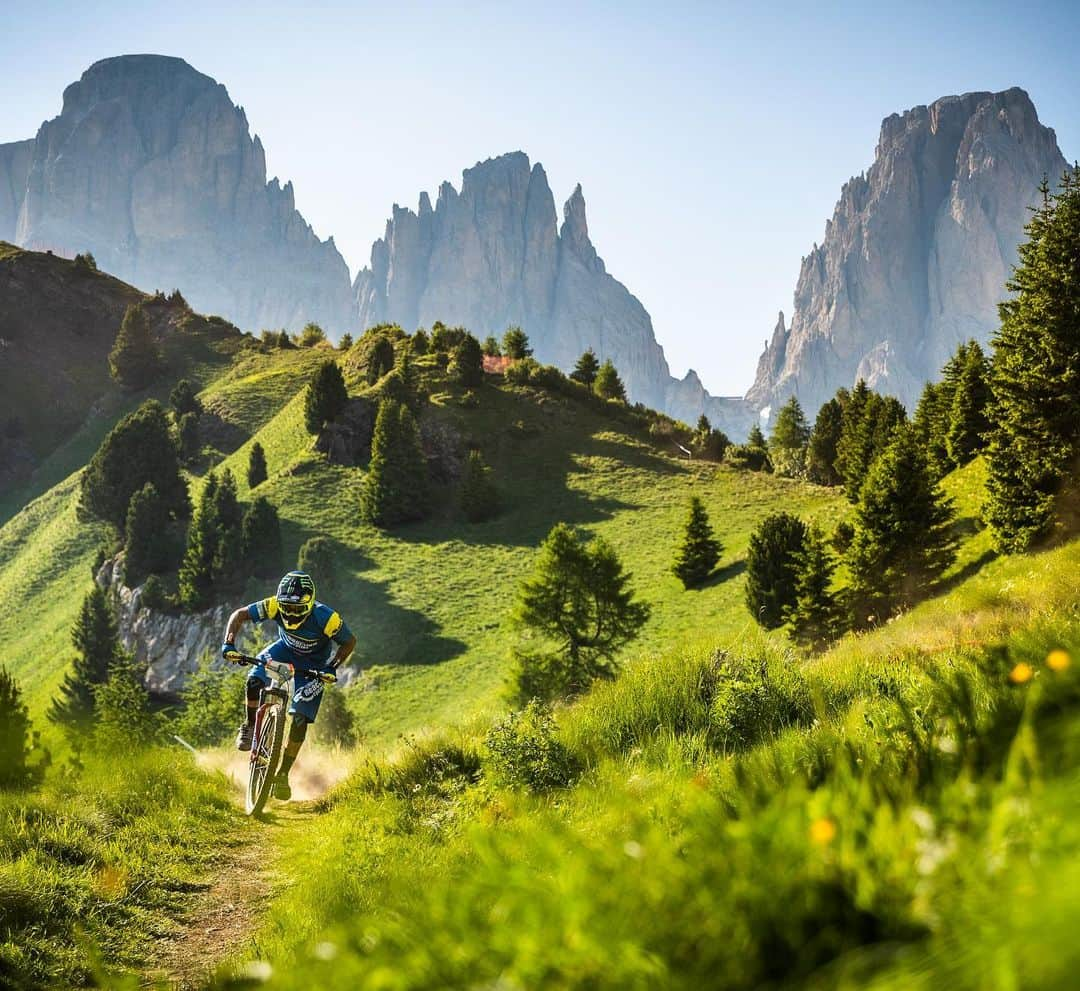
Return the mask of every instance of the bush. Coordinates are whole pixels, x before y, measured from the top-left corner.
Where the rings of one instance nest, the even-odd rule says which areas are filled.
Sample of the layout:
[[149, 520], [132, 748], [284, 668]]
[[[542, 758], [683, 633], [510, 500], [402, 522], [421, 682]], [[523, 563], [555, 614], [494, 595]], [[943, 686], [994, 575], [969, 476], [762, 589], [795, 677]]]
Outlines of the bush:
[[430, 350], [443, 353], [448, 355], [469, 336], [468, 332], [462, 327], [449, 328], [437, 321], [433, 324], [430, 342]]
[[750, 537], [747, 559], [746, 598], [747, 605], [757, 622], [767, 629], [775, 629], [783, 624], [787, 611], [795, 605], [797, 595], [798, 561], [806, 540], [807, 528], [803, 522], [790, 514], [781, 512], [767, 516]]
[[549, 707], [538, 700], [531, 700], [523, 710], [512, 712], [494, 724], [485, 737], [485, 750], [496, 781], [512, 788], [525, 788], [535, 793], [569, 785], [575, 776], [577, 768], [571, 753], [555, 736], [555, 723]]
[[727, 751], [747, 748], [794, 725], [808, 725], [814, 719], [814, 707], [809, 686], [795, 663], [780, 659], [750, 659], [728, 656], [720, 663], [712, 706], [713, 730], [721, 746]]
[[461, 342], [454, 348], [451, 360], [447, 369], [449, 375], [462, 385], [472, 387], [480, 385], [483, 381], [483, 356], [479, 342], [471, 334], [467, 334]]
[[316, 346], [326, 341], [326, 335], [322, 328], [316, 323], [308, 322], [299, 335], [297, 341], [299, 346], [308, 348]]
[[197, 458], [201, 449], [201, 443], [198, 413], [188, 412], [180, 417], [177, 424], [177, 439], [176, 444], [180, 460], [189, 464]]
[[202, 404], [198, 398], [196, 389], [188, 379], [184, 378], [180, 380], [170, 392], [169, 403], [178, 419], [188, 413], [192, 413], [199, 417], [203, 411]]
[[152, 483], [148, 483], [133, 495], [129, 505], [125, 526], [124, 584], [129, 587], [135, 587], [149, 574], [167, 571], [175, 562], [172, 538], [169, 529], [169, 512]]
[[344, 352], [348, 351], [353, 345], [354, 341], [352, 335], [349, 333], [344, 333], [341, 337], [338, 343], [338, 349]]
[[159, 575], [151, 574], [143, 584], [139, 602], [142, 608], [161, 611], [168, 607], [169, 601], [164, 583]]
[[348, 706], [344, 688], [338, 687], [324, 691], [315, 728], [317, 738], [320, 742], [348, 747], [355, 746], [357, 739], [354, 716]]
[[142, 672], [129, 654], [121, 653], [111, 666], [108, 679], [95, 689], [94, 708], [95, 724], [93, 742], [95, 748], [103, 753], [119, 753], [149, 745], [159, 736], [162, 727], [161, 720], [152, 708], [149, 694], [143, 683]]
[[175, 732], [191, 745], [197, 747], [213, 747], [229, 742], [245, 715], [245, 669], [204, 655], [195, 671], [190, 675], [181, 693], [183, 706], [174, 723]]
[[378, 327], [366, 331], [350, 351], [346, 360], [346, 369], [350, 376], [360, 377], [367, 385], [373, 385], [392, 369], [395, 363], [394, 340], [390, 333], [390, 328]]
[[504, 334], [502, 342], [502, 353], [513, 361], [521, 360], [532, 356], [533, 352], [526, 334], [520, 327], [510, 326]]
[[505, 379], [508, 383], [516, 385], [530, 385], [535, 374], [540, 368], [539, 362], [532, 358], [527, 358], [509, 365], [504, 374]]

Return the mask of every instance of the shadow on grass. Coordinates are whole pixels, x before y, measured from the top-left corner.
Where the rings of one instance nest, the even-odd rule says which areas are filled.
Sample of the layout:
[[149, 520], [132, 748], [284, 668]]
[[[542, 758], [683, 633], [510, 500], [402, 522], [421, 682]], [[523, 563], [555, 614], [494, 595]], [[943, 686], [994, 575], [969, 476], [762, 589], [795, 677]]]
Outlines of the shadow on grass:
[[724, 583], [744, 573], [747, 568], [747, 563], [745, 559], [739, 559], [728, 564], [714, 571], [709, 577], [697, 590], [704, 590]]
[[932, 592], [933, 596], [945, 594], [975, 574], [986, 565], [998, 557], [998, 553], [991, 549], [986, 551], [977, 558], [966, 565], [956, 573], [941, 581], [934, 586]]

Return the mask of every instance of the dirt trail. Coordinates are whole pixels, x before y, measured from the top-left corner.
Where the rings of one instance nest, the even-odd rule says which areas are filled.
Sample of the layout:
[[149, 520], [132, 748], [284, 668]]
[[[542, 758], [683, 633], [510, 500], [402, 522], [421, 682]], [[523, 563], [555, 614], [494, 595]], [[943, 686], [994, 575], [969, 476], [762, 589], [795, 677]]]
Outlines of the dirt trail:
[[[306, 769], [299, 761], [291, 777], [294, 798], [288, 803], [270, 802], [266, 814], [239, 831], [208, 868], [206, 883], [194, 895], [175, 932], [161, 939], [148, 955], [150, 964], [145, 975], [147, 982], [184, 991], [192, 991], [202, 986], [220, 962], [242, 952], [246, 944], [250, 945], [260, 926], [262, 916], [281, 879], [276, 857], [292, 833], [319, 814], [314, 802], [349, 772], [347, 762], [324, 753], [307, 755]], [[221, 771], [232, 780], [240, 804], [248, 757], [235, 752], [209, 751], [198, 754], [198, 763], [208, 770]]]

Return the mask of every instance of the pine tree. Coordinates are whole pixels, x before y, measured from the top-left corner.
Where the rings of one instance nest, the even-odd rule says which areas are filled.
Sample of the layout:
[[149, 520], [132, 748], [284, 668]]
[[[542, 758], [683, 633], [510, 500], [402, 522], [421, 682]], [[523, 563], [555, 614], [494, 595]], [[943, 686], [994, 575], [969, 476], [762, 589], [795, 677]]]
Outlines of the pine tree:
[[862, 624], [874, 617], [880, 621], [918, 600], [955, 558], [955, 540], [951, 527], [953, 516], [951, 504], [939, 491], [930, 476], [923, 451], [911, 427], [898, 429], [892, 442], [870, 469], [855, 511], [854, 536], [847, 560], [851, 576], [851, 588], [855, 622]]
[[178, 595], [181, 602], [187, 609], [192, 610], [203, 608], [210, 603], [214, 585], [214, 564], [222, 536], [215, 505], [218, 482], [215, 472], [209, 472], [199, 502], [192, 517], [188, 532], [187, 547], [179, 572], [178, 583]]
[[245, 510], [241, 521], [240, 544], [246, 572], [264, 578], [271, 578], [280, 574], [282, 554], [282, 540], [278, 513], [266, 498], [259, 496]]
[[776, 473], [783, 476], [794, 477], [800, 476], [804, 473], [806, 462], [806, 452], [810, 437], [810, 430], [798, 398], [792, 395], [778, 413], [768, 446], [769, 457]]
[[461, 342], [455, 346], [447, 371], [450, 376], [462, 385], [468, 387], [474, 387], [481, 384], [484, 376], [483, 367], [483, 356], [479, 342], [471, 334], [467, 334]]
[[544, 698], [574, 694], [585, 689], [597, 677], [612, 677], [615, 671], [614, 654], [637, 635], [649, 616], [649, 606], [635, 600], [629, 586], [631, 576], [625, 572], [613, 548], [600, 537], [589, 542], [566, 524], [557, 524], [542, 543], [532, 576], [522, 584], [514, 622], [554, 642], [557, 654], [521, 656], [517, 678], [517, 694], [525, 701], [534, 696]]
[[94, 734], [93, 741], [95, 748], [105, 753], [129, 752], [133, 748], [145, 747], [153, 742], [160, 728], [160, 722], [152, 707], [149, 693], [144, 684], [142, 674], [130, 654], [120, 651], [110, 665], [107, 678], [96, 689], [94, 695]]
[[29, 760], [31, 749], [31, 722], [18, 685], [5, 667], [0, 666], [0, 712], [4, 713], [0, 721], [0, 789], [26, 784], [30, 777]]
[[990, 396], [988, 377], [989, 371], [985, 356], [977, 342], [971, 341], [967, 348], [963, 367], [959, 374], [949, 414], [949, 425], [945, 440], [948, 455], [952, 464], [958, 467], [968, 463], [985, 445], [984, 436], [990, 428], [987, 412]]
[[111, 376], [125, 388], [136, 391], [145, 388], [162, 372], [163, 365], [161, 353], [153, 337], [148, 316], [142, 304], [132, 304], [127, 307], [112, 349], [109, 355], [109, 365]]
[[316, 346], [322, 343], [326, 340], [326, 335], [323, 329], [317, 323], [309, 322], [303, 329], [300, 334], [297, 341], [299, 346], [308, 348]]
[[720, 542], [715, 538], [704, 505], [698, 496], [691, 496], [689, 513], [682, 541], [677, 551], [672, 570], [686, 589], [702, 585], [715, 568], [719, 560], [721, 549]]
[[412, 345], [412, 349], [415, 355], [420, 356], [427, 354], [430, 348], [430, 340], [428, 334], [422, 329], [418, 329], [411, 339]]
[[994, 338], [995, 351], [990, 373], [992, 426], [987, 453], [989, 498], [987, 512], [998, 547], [1012, 551], [1024, 549], [1048, 534], [1054, 521], [1057, 495], [1073, 486], [1076, 461], [1080, 448], [1080, 282], [1077, 247], [1080, 242], [1080, 171], [1065, 173], [1058, 191], [1051, 193], [1045, 180], [1042, 186], [1043, 202], [1025, 228], [1029, 239], [1019, 247], [1020, 262], [1006, 286], [1015, 295], [999, 306], [1001, 325]]
[[[340, 367], [331, 359], [322, 363], [307, 388], [304, 405], [305, 424], [309, 433], [318, 433], [325, 423], [334, 421], [345, 409], [348, 399], [348, 394]], [[393, 359], [393, 350], [391, 345], [391, 366]]]
[[338, 343], [338, 350], [344, 352], [349, 350], [353, 345], [354, 341], [353, 336], [349, 333], [344, 333], [341, 337]]
[[949, 410], [945, 402], [945, 389], [943, 383], [927, 383], [919, 399], [912, 422], [915, 435], [926, 454], [928, 470], [932, 479], [936, 481], [940, 480], [952, 467], [946, 441], [947, 414]]
[[255, 488], [267, 479], [267, 465], [264, 450], [260, 442], [255, 441], [250, 451], [247, 472], [247, 484], [250, 489]]
[[161, 404], [149, 400], [132, 413], [122, 418], [105, 439], [84, 471], [80, 481], [80, 510], [121, 527], [125, 524], [128, 507], [133, 494], [148, 483], [152, 483], [172, 516], [185, 516], [189, 509], [187, 487], [180, 473], [177, 451], [170, 432], [168, 418]]
[[151, 482], [132, 495], [129, 505], [125, 526], [124, 585], [133, 588], [149, 575], [166, 571], [172, 563], [168, 508]]
[[825, 402], [819, 410], [810, 438], [808, 448], [808, 474], [810, 479], [817, 484], [828, 486], [840, 485], [841, 478], [836, 468], [837, 448], [842, 431], [844, 406], [848, 396], [847, 390], [840, 389], [835, 397]]
[[805, 546], [807, 527], [798, 517], [781, 512], [768, 515], [750, 537], [747, 559], [747, 574], [745, 592], [747, 605], [757, 622], [767, 629], [775, 629], [781, 626], [789, 609], [795, 605], [799, 570], [799, 558]]
[[504, 355], [512, 360], [522, 360], [532, 356], [533, 352], [526, 334], [520, 327], [512, 326], [507, 329], [503, 337], [502, 348]]
[[213, 560], [212, 583], [219, 588], [234, 582], [242, 575], [245, 558], [242, 536], [243, 511], [238, 499], [236, 481], [230, 469], [224, 469], [213, 495], [213, 512], [219, 537]]
[[599, 371], [600, 365], [594, 350], [590, 347], [578, 359], [573, 370], [570, 375], [571, 379], [580, 383], [592, 389]]
[[394, 369], [400, 384], [398, 400], [408, 404], [411, 408], [416, 409], [420, 400], [420, 380], [418, 371], [413, 359], [413, 351], [411, 341], [407, 338], [400, 346]]
[[177, 420], [190, 412], [197, 417], [201, 415], [203, 411], [202, 402], [198, 399], [196, 389], [188, 379], [184, 378], [180, 380], [170, 392], [169, 401]]
[[831, 588], [836, 565], [820, 530], [814, 526], [807, 529], [804, 545], [796, 560], [797, 574], [795, 589], [795, 601], [784, 617], [790, 625], [792, 638], [802, 645], [820, 649], [841, 633], [841, 613], [837, 599]]
[[891, 441], [896, 430], [906, 422], [906, 410], [894, 397], [883, 397], [871, 391], [861, 379], [851, 394], [843, 413], [841, 435], [837, 445], [836, 467], [843, 480], [845, 492], [850, 501], [856, 502], [871, 465]]
[[482, 349], [485, 356], [492, 357], [497, 357], [501, 356], [501, 350], [498, 340], [493, 336], [488, 336], [483, 343]]
[[180, 416], [177, 427], [177, 448], [180, 459], [186, 463], [190, 463], [196, 459], [200, 452], [201, 446], [200, 441], [199, 416], [191, 411]]
[[426, 464], [415, 419], [407, 407], [391, 399], [380, 402], [373, 435], [371, 460], [361, 487], [360, 505], [361, 517], [365, 522], [382, 527], [423, 518], [427, 514], [429, 502]]
[[115, 615], [103, 589], [95, 584], [85, 597], [72, 632], [72, 639], [77, 652], [70, 672], [66, 674], [49, 710], [48, 718], [70, 731], [79, 731], [88, 727], [93, 718], [95, 689], [107, 680], [110, 668], [119, 654], [119, 640]]
[[613, 363], [608, 358], [598, 369], [593, 388], [595, 393], [603, 399], [626, 402], [626, 393], [624, 385]]
[[460, 503], [463, 514], [469, 522], [476, 523], [491, 519], [499, 512], [499, 497], [497, 489], [491, 479], [491, 470], [485, 464], [479, 451], [473, 450], [468, 454], [460, 495]]

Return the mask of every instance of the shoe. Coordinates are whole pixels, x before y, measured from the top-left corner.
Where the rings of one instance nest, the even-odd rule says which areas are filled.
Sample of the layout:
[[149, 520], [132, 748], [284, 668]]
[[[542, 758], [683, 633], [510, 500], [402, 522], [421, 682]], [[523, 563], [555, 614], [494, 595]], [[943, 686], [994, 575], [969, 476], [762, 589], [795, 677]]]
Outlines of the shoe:
[[254, 726], [245, 723], [239, 729], [236, 739], [236, 748], [240, 751], [250, 751], [252, 746], [253, 734]]
[[272, 788], [272, 796], [279, 801], [288, 801], [291, 797], [292, 792], [289, 783], [287, 775], [279, 774], [274, 777]]

